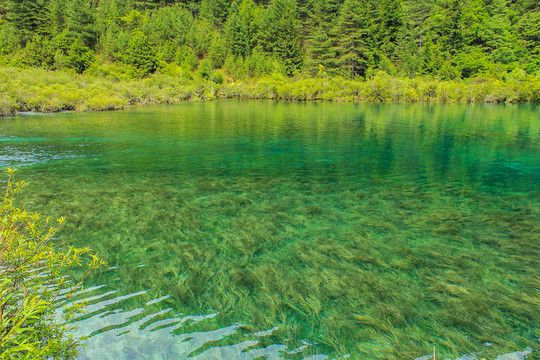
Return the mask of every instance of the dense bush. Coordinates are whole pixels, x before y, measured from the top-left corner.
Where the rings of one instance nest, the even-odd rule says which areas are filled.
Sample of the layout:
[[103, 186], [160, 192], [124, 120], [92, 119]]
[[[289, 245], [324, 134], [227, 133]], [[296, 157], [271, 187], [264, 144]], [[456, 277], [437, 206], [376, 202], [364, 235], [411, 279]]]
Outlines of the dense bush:
[[180, 66], [169, 64], [159, 72], [141, 79], [138, 70], [131, 66], [103, 65], [94, 64], [82, 76], [69, 71], [48, 71], [37, 69], [0, 68], [0, 115], [9, 115], [21, 111], [52, 112], [66, 110], [114, 110], [137, 104], [170, 104], [185, 100], [209, 100], [217, 97], [245, 99], [271, 99], [305, 101], [323, 100], [328, 101], [413, 102], [445, 102], [456, 103], [479, 102], [540, 102], [540, 78], [516, 70], [504, 75], [504, 80], [484, 75], [464, 80], [440, 80], [427, 77], [414, 79], [392, 76], [379, 70], [370, 75], [368, 80], [353, 80], [337, 76], [329, 76], [309, 78], [302, 77], [290, 78], [278, 71], [272, 74], [253, 78], [247, 76], [233, 77], [221, 70], [212, 70], [211, 62], [203, 62], [197, 71], [191, 72]]
[[[13, 170], [7, 169], [8, 178], [5, 193], [0, 205], [0, 359], [73, 359], [77, 352], [78, 340], [68, 334], [69, 328], [56, 314], [56, 303], [60, 294], [68, 298], [76, 292], [81, 283], [69, 284], [67, 274], [72, 268], [81, 266], [89, 271], [98, 267], [103, 263], [95, 256], [91, 254], [88, 248], [81, 249], [70, 247], [63, 252], [59, 252], [51, 241], [65, 218], [60, 218], [55, 223], [48, 218], [44, 219], [40, 214], [27, 211], [23, 208], [15, 206], [14, 196], [24, 188], [25, 182], [12, 182]], [[81, 307], [80, 303], [67, 309], [64, 320], [69, 320]]]

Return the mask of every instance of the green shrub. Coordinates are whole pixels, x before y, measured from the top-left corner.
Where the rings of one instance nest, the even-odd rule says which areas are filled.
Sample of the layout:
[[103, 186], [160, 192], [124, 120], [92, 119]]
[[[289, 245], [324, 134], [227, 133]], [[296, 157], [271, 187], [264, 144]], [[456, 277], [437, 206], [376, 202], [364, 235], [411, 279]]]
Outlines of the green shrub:
[[218, 71], [214, 71], [211, 79], [213, 82], [219, 85], [223, 84], [225, 80], [224, 77], [223, 73]]
[[68, 63], [70, 67], [74, 69], [76, 73], [80, 74], [84, 72], [92, 63], [94, 59], [93, 51], [92, 53], [89, 48], [85, 46], [81, 39], [76, 39], [68, 50]]
[[105, 63], [100, 64], [94, 63], [86, 70], [85, 74], [91, 75], [96, 77], [105, 78], [117, 81], [133, 79], [136, 75], [137, 71], [135, 67], [130, 65], [118, 63], [113, 64]]
[[158, 63], [157, 54], [150, 44], [148, 39], [145, 34], [138, 30], [134, 30], [132, 33], [131, 38], [128, 44], [128, 48], [124, 57], [124, 62], [135, 67], [139, 76], [143, 77], [153, 73], [158, 69]]
[[82, 105], [79, 110], [87, 111], [90, 110], [96, 111], [115, 110], [124, 108], [128, 102], [122, 99], [117, 96], [110, 94], [106, 92], [102, 92], [104, 93], [95, 94], [87, 99]]
[[197, 73], [199, 77], [205, 79], [209, 79], [213, 72], [213, 66], [210, 60], [210, 59], [207, 58], [202, 60], [199, 64], [198, 68]]
[[385, 102], [392, 101], [423, 102], [537, 102], [540, 98], [540, 81], [538, 76], [528, 74], [519, 68], [498, 78], [484, 73], [471, 78], [444, 81], [427, 77], [409, 78], [391, 76], [381, 70], [372, 70], [368, 80], [358, 79], [351, 80], [338, 76], [304, 78], [299, 76], [292, 78], [276, 73], [253, 77], [235, 75], [227, 70], [213, 70], [209, 60], [203, 60], [195, 73], [175, 64], [168, 64], [158, 72], [142, 79], [138, 78], [138, 71], [134, 66], [123, 64], [92, 64], [81, 76], [69, 71], [48, 71], [37, 68], [22, 69], [10, 67], [0, 68], [0, 115], [10, 115], [17, 111], [33, 110], [45, 112], [65, 110], [107, 110], [120, 109], [127, 105], [175, 103], [181, 100], [210, 100], [216, 97], [247, 99], [273, 99], [309, 101], [315, 100], [338, 101], [362, 101]]
[[[61, 292], [65, 291], [68, 299], [80, 288], [81, 280], [75, 285], [68, 286], [66, 272], [75, 267], [82, 266], [89, 271], [103, 264], [95, 255], [91, 255], [89, 248], [79, 249], [70, 247], [64, 252], [59, 252], [53, 247], [52, 240], [65, 218], [59, 218], [54, 226], [49, 218], [44, 219], [38, 214], [27, 211], [14, 205], [14, 196], [26, 186], [24, 182], [12, 182], [13, 170], [7, 169], [8, 180], [5, 194], [0, 203], [0, 360], [25, 359], [73, 359], [80, 341], [68, 335], [69, 327], [58, 320], [55, 314], [56, 309], [54, 304]], [[73, 305], [65, 314], [66, 320], [72, 318], [76, 311], [80, 310], [81, 305]]]
[[35, 34], [30, 42], [28, 42], [24, 50], [24, 54], [23, 61], [26, 65], [38, 67], [42, 67], [48, 69], [52, 69], [54, 65], [54, 49], [49, 39], [43, 36], [40, 36]]
[[0, 94], [0, 116], [4, 116], [11, 115], [15, 112], [16, 108], [16, 104], [14, 100], [8, 95], [4, 94]]

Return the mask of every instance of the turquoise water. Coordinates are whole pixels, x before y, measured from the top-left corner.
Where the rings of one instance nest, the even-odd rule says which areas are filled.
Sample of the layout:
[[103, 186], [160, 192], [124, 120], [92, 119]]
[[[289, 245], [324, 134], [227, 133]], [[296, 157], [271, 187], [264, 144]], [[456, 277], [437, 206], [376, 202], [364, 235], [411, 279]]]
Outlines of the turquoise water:
[[89, 337], [79, 359], [315, 359], [338, 358], [365, 359], [413, 359], [437, 351], [441, 359], [477, 352], [487, 359], [529, 347], [538, 352], [540, 309], [540, 113], [538, 105], [445, 105], [290, 103], [219, 101], [139, 108], [121, 112], [29, 115], [0, 119], [0, 166], [21, 167], [18, 177], [31, 183], [21, 198], [27, 208], [55, 216], [70, 213], [58, 243], [93, 247], [108, 263], [108, 268], [90, 276], [78, 301], [87, 300], [87, 312], [76, 319], [77, 334]]

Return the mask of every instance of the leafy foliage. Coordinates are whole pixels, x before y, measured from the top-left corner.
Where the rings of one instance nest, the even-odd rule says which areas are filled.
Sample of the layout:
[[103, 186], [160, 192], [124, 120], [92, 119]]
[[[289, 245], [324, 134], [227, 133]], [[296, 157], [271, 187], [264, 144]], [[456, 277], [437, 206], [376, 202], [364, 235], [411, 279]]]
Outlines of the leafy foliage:
[[[65, 252], [58, 252], [52, 245], [53, 238], [64, 221], [64, 217], [57, 220], [56, 225], [48, 218], [44, 219], [40, 214], [30, 212], [15, 206], [14, 196], [24, 188], [25, 182], [12, 182], [13, 170], [7, 169], [8, 178], [5, 194], [0, 204], [0, 359], [26, 359], [30, 358], [71, 359], [76, 355], [78, 340], [67, 335], [68, 327], [59, 322], [55, 314], [55, 304], [61, 294], [69, 298], [80, 286], [80, 282], [74, 285], [69, 283], [67, 273], [71, 268], [82, 266], [90, 271], [98, 267], [103, 263], [87, 249], [68, 248]], [[65, 315], [67, 319], [71, 318], [81, 305], [73, 305]]]

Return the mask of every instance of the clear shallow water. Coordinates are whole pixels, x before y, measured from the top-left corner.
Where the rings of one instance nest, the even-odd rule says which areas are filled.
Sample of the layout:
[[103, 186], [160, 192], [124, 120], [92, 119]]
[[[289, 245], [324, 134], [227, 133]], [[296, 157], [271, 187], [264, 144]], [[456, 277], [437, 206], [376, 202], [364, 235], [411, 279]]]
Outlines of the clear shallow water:
[[87, 313], [77, 318], [78, 334], [89, 336], [80, 359], [318, 359], [348, 357], [355, 359], [412, 359], [436, 351], [447, 358], [478, 352], [488, 358], [529, 347], [538, 352], [540, 301], [539, 257], [540, 253], [540, 123], [538, 106], [320, 104], [224, 101], [139, 108], [123, 112], [57, 114], [0, 119], [0, 166], [22, 167], [19, 177], [31, 183], [23, 198], [28, 207], [57, 217], [71, 211], [60, 242], [95, 248], [111, 267], [92, 276], [78, 300], [88, 300]]

